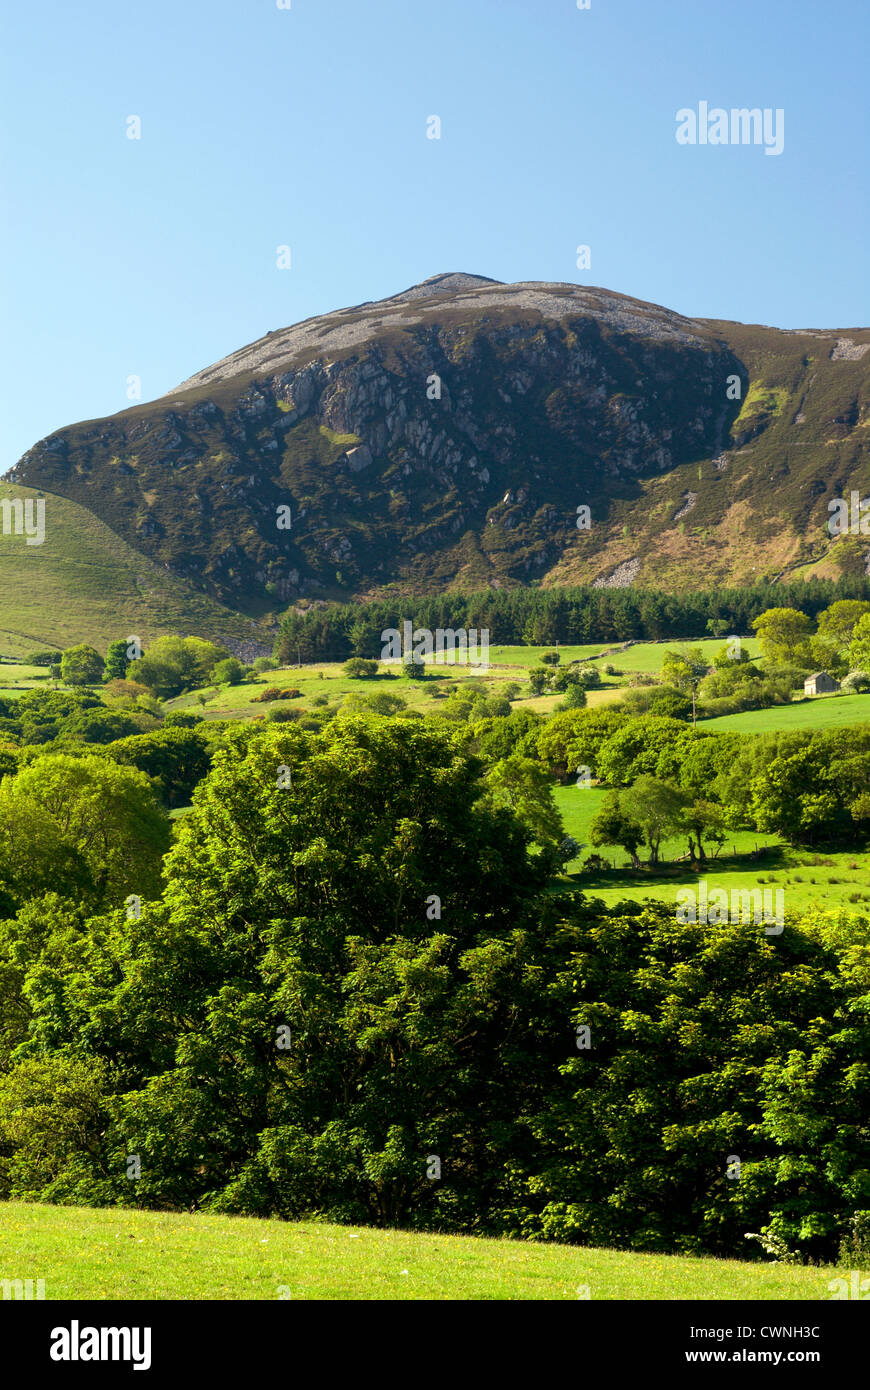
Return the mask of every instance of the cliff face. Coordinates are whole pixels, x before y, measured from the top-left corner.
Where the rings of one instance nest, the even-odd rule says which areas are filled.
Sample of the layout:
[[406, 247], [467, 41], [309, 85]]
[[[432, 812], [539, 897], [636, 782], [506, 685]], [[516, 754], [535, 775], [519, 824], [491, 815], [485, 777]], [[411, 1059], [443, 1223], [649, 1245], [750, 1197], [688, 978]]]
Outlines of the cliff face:
[[[825, 499], [867, 465], [869, 332], [795, 333], [694, 320], [609, 292], [552, 284], [503, 285], [470, 275], [438, 276], [388, 300], [330, 314], [269, 335], [198, 374], [158, 401], [60, 431], [28, 451], [11, 476], [86, 505], [133, 546], [235, 608], [257, 612], [303, 597], [362, 596], [392, 585], [411, 591], [530, 582], [652, 582], [677, 588], [726, 578], [747, 579], [813, 555], [826, 520]], [[577, 530], [578, 507], [590, 507], [591, 529]], [[780, 476], [779, 503], [766, 495]]]

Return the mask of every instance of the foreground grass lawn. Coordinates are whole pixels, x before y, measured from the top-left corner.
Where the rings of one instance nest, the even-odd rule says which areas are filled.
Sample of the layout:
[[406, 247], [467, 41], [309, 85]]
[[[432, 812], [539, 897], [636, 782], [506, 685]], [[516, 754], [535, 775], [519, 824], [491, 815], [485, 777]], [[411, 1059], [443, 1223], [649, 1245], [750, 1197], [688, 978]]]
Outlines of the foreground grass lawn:
[[45, 1279], [45, 1299], [342, 1299], [537, 1300], [590, 1298], [594, 1300], [826, 1300], [835, 1270], [637, 1253], [330, 1225], [111, 1209], [68, 1208], [15, 1202], [0, 1205], [0, 1279]]

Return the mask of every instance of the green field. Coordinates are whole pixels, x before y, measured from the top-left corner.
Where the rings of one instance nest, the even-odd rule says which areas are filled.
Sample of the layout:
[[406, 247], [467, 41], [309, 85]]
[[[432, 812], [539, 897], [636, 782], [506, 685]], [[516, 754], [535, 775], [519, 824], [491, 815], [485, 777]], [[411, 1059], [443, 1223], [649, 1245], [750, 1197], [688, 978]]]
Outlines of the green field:
[[55, 1207], [14, 1202], [3, 1204], [0, 1228], [0, 1279], [44, 1279], [46, 1300], [178, 1299], [411, 1300], [754, 1300], [828, 1300], [835, 1269], [615, 1251], [578, 1247], [333, 1225], [132, 1210]]
[[[208, 718], [249, 718], [265, 715], [270, 708], [292, 705], [307, 707], [315, 697], [326, 697], [333, 710], [350, 694], [366, 696], [385, 692], [402, 698], [410, 708], [428, 713], [435, 712], [451, 690], [468, 679], [477, 682], [487, 695], [500, 695], [509, 684], [525, 686], [525, 673], [496, 667], [483, 672], [464, 666], [429, 666], [426, 681], [410, 680], [402, 675], [398, 667], [382, 667], [379, 675], [371, 679], [350, 678], [343, 672], [342, 663], [313, 663], [268, 671], [236, 687], [224, 686], [204, 690], [205, 702], [199, 700], [199, 692], [187, 693], [167, 702], [167, 708], [198, 711]], [[300, 689], [300, 697], [292, 701], [260, 703], [252, 698], [267, 687]], [[518, 704], [536, 708], [537, 702], [520, 700]], [[557, 704], [563, 696], [546, 697]]]
[[[600, 666], [610, 664], [620, 671], [628, 674], [636, 673], [659, 674], [666, 651], [679, 651], [685, 648], [700, 649], [705, 659], [711, 663], [715, 654], [728, 642], [726, 637], [714, 639], [672, 639], [660, 642], [639, 642], [623, 650], [617, 650], [601, 657], [595, 664]], [[760, 646], [757, 639], [742, 637], [742, 648], [753, 660], [760, 655]]]
[[[822, 854], [793, 848], [775, 837], [752, 831], [729, 831], [718, 857], [708, 860], [701, 870], [693, 870], [688, 862], [672, 862], [686, 853], [686, 838], [663, 841], [660, 852], [666, 862], [651, 870], [631, 871], [629, 856], [619, 847], [607, 846], [595, 851], [614, 867], [614, 872], [580, 873], [581, 861], [594, 850], [589, 841], [589, 828], [607, 793], [602, 787], [556, 787], [553, 794], [561, 812], [566, 832], [585, 845], [579, 856], [567, 866], [568, 876], [564, 884], [582, 890], [610, 905], [627, 898], [636, 901], [658, 900], [676, 905], [676, 892], [679, 887], [696, 885], [699, 878], [704, 876], [712, 888], [782, 888], [786, 913], [845, 910], [864, 914], [870, 912], [870, 855], [865, 851], [839, 851]], [[746, 857], [757, 848], [762, 851], [756, 860]]]
[[600, 642], [586, 645], [547, 645], [527, 646], [523, 645], [503, 646], [491, 646], [489, 653], [490, 663], [498, 665], [514, 665], [526, 668], [539, 665], [543, 654], [558, 651], [561, 665], [566, 665], [571, 661], [598, 657], [610, 644]]
[[[172, 631], [215, 639], [216, 635], [267, 641], [261, 628], [197, 591], [192, 586], [139, 554], [89, 511], [57, 495], [42, 494], [45, 498], [45, 538], [41, 545], [28, 546], [23, 536], [0, 534], [0, 655], [22, 657], [36, 647], [65, 646], [86, 642], [104, 650], [109, 640], [135, 633], [145, 640]], [[0, 498], [37, 498], [36, 490], [0, 482]]]
[[853, 725], [870, 721], [870, 693], [841, 695], [837, 694], [807, 698], [788, 705], [724, 716], [699, 722], [699, 728], [754, 733], [781, 729], [826, 728]]

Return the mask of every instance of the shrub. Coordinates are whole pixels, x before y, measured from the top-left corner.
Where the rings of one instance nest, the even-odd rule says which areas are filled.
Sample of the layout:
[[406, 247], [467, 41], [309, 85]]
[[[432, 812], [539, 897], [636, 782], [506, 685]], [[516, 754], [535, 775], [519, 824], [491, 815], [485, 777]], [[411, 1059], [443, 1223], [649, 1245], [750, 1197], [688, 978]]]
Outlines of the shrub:
[[277, 687], [267, 687], [260, 693], [252, 697], [252, 702], [269, 702], [277, 700], [282, 700], [299, 698], [302, 692], [298, 688], [288, 687], [283, 688]]
[[417, 657], [411, 652], [409, 652], [403, 657], [402, 664], [403, 673], [407, 679], [418, 680], [423, 680], [427, 678], [425, 663], [422, 658]]
[[343, 670], [348, 677], [355, 679], [371, 679], [378, 675], [379, 663], [375, 660], [358, 657], [353, 657], [344, 663]]
[[849, 672], [842, 681], [842, 688], [845, 690], [850, 690], [856, 693], [863, 693], [870, 690], [870, 672], [862, 670], [855, 670]]
[[217, 662], [214, 666], [212, 673], [212, 680], [217, 684], [227, 684], [234, 686], [242, 682], [245, 673], [245, 669], [240, 661], [234, 657], [229, 657]]

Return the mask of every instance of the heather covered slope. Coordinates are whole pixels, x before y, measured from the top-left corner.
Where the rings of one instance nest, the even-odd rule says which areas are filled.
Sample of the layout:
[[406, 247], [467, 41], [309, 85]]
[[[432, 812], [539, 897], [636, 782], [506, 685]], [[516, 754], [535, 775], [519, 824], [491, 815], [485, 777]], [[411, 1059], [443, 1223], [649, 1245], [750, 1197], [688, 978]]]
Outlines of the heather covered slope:
[[[13, 480], [49, 490], [92, 510], [130, 545], [227, 606], [256, 617], [301, 598], [366, 596], [394, 586], [408, 593], [517, 584], [641, 583], [679, 591], [708, 581], [743, 583], [789, 571], [834, 575], [863, 569], [870, 539], [828, 540], [827, 499], [868, 488], [870, 329], [788, 331], [686, 317], [612, 292], [563, 284], [502, 284], [477, 276], [446, 274], [382, 301], [332, 313], [269, 335], [191, 377], [166, 397], [105, 419], [73, 425], [34, 446], [14, 469]], [[591, 530], [577, 530], [577, 507], [591, 508]]]

